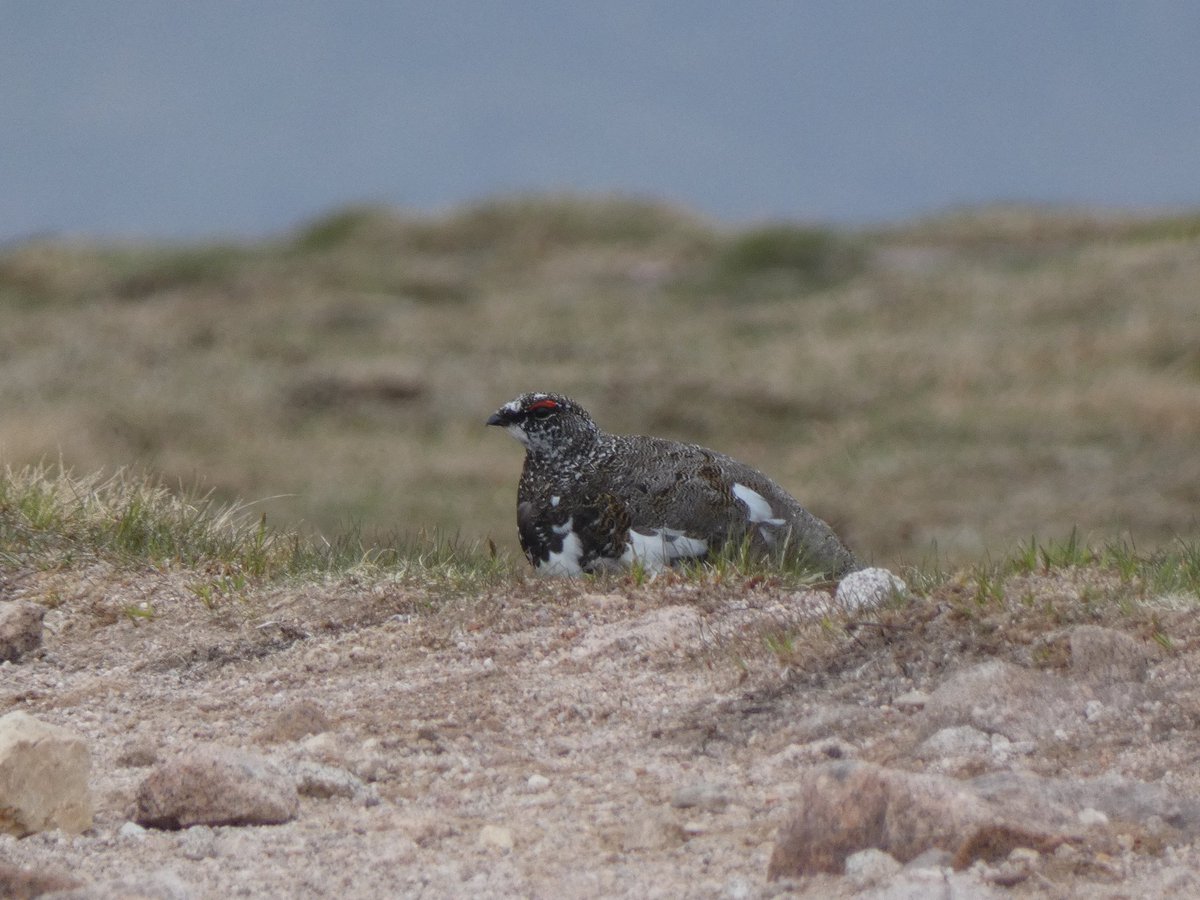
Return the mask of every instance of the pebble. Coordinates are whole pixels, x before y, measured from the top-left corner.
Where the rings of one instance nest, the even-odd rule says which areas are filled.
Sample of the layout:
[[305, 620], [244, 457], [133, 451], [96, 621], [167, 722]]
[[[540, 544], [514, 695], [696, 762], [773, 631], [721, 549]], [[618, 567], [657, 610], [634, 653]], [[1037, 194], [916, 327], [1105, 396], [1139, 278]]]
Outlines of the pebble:
[[527, 788], [532, 792], [541, 792], [547, 789], [550, 785], [550, 779], [543, 775], [536, 773], [529, 776], [526, 783]]
[[897, 697], [893, 700], [891, 705], [896, 709], [905, 712], [913, 712], [918, 711], [924, 708], [929, 699], [929, 695], [926, 692], [918, 690], [911, 690]]
[[682, 809], [693, 808], [713, 812], [721, 812], [727, 807], [730, 801], [725, 788], [721, 785], [708, 782], [699, 782], [678, 788], [674, 793], [670, 802], [673, 807]]
[[307, 753], [315, 757], [327, 760], [337, 758], [339, 754], [338, 742], [333, 733], [325, 731], [317, 734], [313, 734], [303, 739], [300, 743], [300, 747]]
[[862, 885], [874, 884], [892, 876], [901, 870], [902, 866], [896, 859], [886, 852], [876, 848], [868, 848], [849, 855], [845, 860], [844, 874]]
[[181, 834], [179, 840], [180, 853], [186, 858], [192, 860], [199, 860], [216, 856], [216, 849], [214, 832], [209, 826], [199, 825], [185, 829]]
[[129, 840], [143, 840], [147, 833], [147, 829], [132, 821], [125, 821], [117, 831], [117, 836], [122, 839]]
[[1109, 822], [1109, 817], [1103, 812], [1092, 807], [1088, 807], [1078, 811], [1077, 818], [1080, 823], [1085, 826], [1106, 826]]
[[511, 851], [514, 846], [514, 840], [512, 832], [509, 828], [495, 825], [485, 825], [480, 829], [478, 840], [482, 846], [495, 848], [506, 851]]
[[908, 592], [904, 581], [885, 568], [867, 568], [850, 573], [843, 578], [836, 591], [835, 601], [840, 607], [848, 612], [864, 611], [878, 607], [897, 598], [906, 596]]

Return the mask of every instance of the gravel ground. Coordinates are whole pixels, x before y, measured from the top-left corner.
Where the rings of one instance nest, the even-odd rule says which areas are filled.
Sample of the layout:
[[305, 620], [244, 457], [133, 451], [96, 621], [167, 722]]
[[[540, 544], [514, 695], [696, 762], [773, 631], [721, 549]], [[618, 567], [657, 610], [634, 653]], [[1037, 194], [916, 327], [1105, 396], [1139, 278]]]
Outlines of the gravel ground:
[[[248, 897], [655, 897], [894, 896], [930, 877], [957, 896], [1139, 896], [1200, 894], [1194, 835], [1151, 841], [1118, 833], [1112, 852], [1083, 850], [1042, 858], [1021, 877], [1001, 878], [984, 863], [958, 874], [935, 866], [889, 874], [875, 885], [842, 874], [767, 881], [776, 835], [791, 813], [796, 772], [829, 759], [860, 759], [900, 769], [965, 777], [1016, 770], [1071, 779], [1112, 772], [1197, 797], [1197, 662], [1187, 613], [1161, 612], [1176, 629], [1172, 652], [1135, 633], [1147, 656], [1136, 699], [1092, 699], [1076, 723], [1015, 741], [999, 724], [982, 744], [924, 744], [935, 729], [924, 700], [956, 673], [995, 656], [1023, 666], [1054, 661], [1057, 635], [1008, 632], [989, 644], [944, 596], [923, 597], [885, 615], [813, 622], [828, 596], [754, 582], [737, 584], [531, 582], [462, 597], [432, 609], [426, 591], [400, 583], [346, 580], [259, 592], [204, 607], [180, 574], [122, 574], [99, 568], [81, 572], [23, 573], [8, 579], [4, 598], [48, 604], [44, 649], [0, 667], [0, 715], [18, 708], [84, 735], [91, 749], [95, 825], [78, 837], [52, 832], [0, 840], [0, 862], [81, 881], [81, 896]], [[316, 763], [355, 776], [349, 796], [304, 796], [296, 819], [283, 825], [159, 830], [130, 824], [137, 789], [156, 763], [206, 743], [252, 751], [286, 768]], [[1067, 577], [1046, 576], [1036, 589], [1066, 596], [1079, 587]], [[1065, 683], [1088, 674], [1058, 666]], [[1050, 710], [1024, 709], [1029, 723]]]

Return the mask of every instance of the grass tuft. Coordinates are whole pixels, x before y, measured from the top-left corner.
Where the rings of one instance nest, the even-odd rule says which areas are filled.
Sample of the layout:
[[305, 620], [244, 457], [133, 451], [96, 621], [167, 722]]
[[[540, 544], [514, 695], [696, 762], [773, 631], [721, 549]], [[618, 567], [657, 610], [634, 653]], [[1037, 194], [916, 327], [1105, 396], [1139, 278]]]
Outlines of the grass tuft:
[[451, 589], [475, 587], [514, 575], [511, 559], [493, 549], [432, 532], [369, 543], [355, 527], [331, 539], [271, 528], [249, 503], [220, 504], [208, 493], [173, 491], [157, 479], [123, 470], [110, 475], [77, 476], [61, 467], [36, 466], [18, 470], [6, 468], [0, 476], [0, 565], [49, 569], [102, 561], [122, 567], [183, 567], [198, 573], [189, 588], [206, 607], [244, 595], [253, 580], [336, 573], [367, 573], [436, 582]]
[[6, 467], [0, 480], [0, 559], [8, 564], [53, 567], [93, 558], [123, 564], [176, 564], [199, 566], [213, 562], [232, 564], [254, 576], [273, 573], [287, 557], [286, 541], [244, 505], [219, 505], [207, 494], [175, 493], [154, 478], [122, 470], [110, 475], [77, 476], [61, 467], [38, 466], [15, 470]]

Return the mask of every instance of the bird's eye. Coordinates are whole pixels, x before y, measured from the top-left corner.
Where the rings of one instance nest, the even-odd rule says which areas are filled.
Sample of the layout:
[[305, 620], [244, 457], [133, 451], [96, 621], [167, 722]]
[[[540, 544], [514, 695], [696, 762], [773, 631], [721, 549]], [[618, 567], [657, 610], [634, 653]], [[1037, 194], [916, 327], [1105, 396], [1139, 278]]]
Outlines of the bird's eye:
[[558, 408], [558, 404], [554, 401], [549, 399], [542, 399], [531, 405], [526, 411], [527, 415], [540, 419], [547, 418], [552, 412]]

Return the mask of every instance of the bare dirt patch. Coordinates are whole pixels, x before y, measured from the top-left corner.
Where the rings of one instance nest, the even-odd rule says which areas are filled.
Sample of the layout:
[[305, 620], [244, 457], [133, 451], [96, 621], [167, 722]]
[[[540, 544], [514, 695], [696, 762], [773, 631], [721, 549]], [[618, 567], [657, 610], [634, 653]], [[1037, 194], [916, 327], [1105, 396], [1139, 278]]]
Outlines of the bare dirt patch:
[[[522, 582], [446, 600], [421, 587], [374, 577], [256, 590], [206, 609], [178, 573], [123, 574], [98, 566], [78, 574], [27, 573], [8, 579], [5, 598], [47, 603], [45, 648], [20, 662], [0, 665], [0, 715], [16, 708], [83, 734], [92, 750], [96, 823], [86, 834], [0, 838], [0, 863], [79, 879], [105, 897], [134, 889], [150, 896], [631, 896], [695, 897], [848, 896], [864, 884], [837, 874], [769, 882], [766, 875], [779, 827], [792, 815], [798, 772], [835, 758], [963, 779], [1009, 772], [1077, 781], [1106, 773], [1167, 788], [1182, 798], [1200, 797], [1197, 759], [1199, 630], [1190, 614], [1149, 607], [1084, 617], [1111, 630], [1081, 634], [1071, 652], [1081, 607], [1060, 602], [1060, 629], [1046, 628], [1046, 604], [995, 606], [972, 616], [952, 583], [910, 603], [857, 617], [813, 615], [820, 597], [761, 579], [731, 583], [664, 578], [656, 582]], [[277, 826], [145, 830], [128, 825], [137, 789], [154, 763], [208, 742], [248, 750], [283, 766], [316, 763], [355, 775], [367, 789], [307, 793], [296, 820]], [[1020, 866], [984, 863], [954, 874], [945, 859], [889, 878], [964, 878], [983, 896], [1143, 896], [1200, 890], [1194, 837], [1185, 821], [1113, 822], [1099, 839], [1047, 854], [1026, 853]], [[1052, 724], [1018, 694], [977, 698], [981, 713], [962, 697], [963, 684], [1004, 685], [1010, 669], [1053, 686]], [[1082, 571], [1038, 576], [1032, 595], [1050, 603], [1102, 578]], [[1095, 643], [1116, 630], [1136, 643], [1116, 645], [1145, 660], [1110, 670], [1096, 663]], [[154, 616], [127, 615], [130, 604], [149, 600]], [[961, 730], [929, 743], [948, 724]]]

